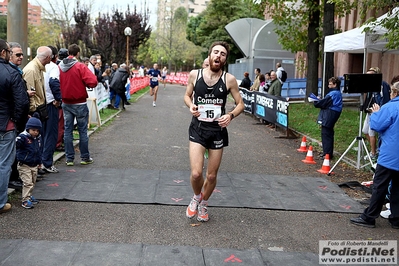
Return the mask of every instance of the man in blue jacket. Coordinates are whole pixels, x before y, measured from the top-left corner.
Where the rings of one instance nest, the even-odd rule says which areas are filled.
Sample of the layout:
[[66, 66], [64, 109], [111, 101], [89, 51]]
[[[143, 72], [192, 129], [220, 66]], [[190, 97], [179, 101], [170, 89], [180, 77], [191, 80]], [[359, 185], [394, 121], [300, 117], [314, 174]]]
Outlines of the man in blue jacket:
[[0, 214], [11, 210], [11, 204], [7, 203], [8, 197], [7, 189], [11, 171], [11, 167], [16, 155], [16, 145], [15, 141], [17, 129], [21, 129], [22, 125], [21, 122], [24, 118], [24, 110], [27, 110], [29, 104], [29, 100], [24, 83], [21, 76], [17, 70], [10, 66], [9, 62], [10, 56], [12, 52], [8, 43], [4, 40], [0, 39], [0, 124]]
[[340, 86], [341, 82], [339, 78], [333, 77], [329, 79], [328, 88], [329, 86], [330, 90], [326, 96], [322, 100], [314, 102], [314, 106], [321, 109], [317, 121], [317, 123], [321, 125], [321, 135], [323, 152], [320, 156], [322, 159], [328, 153], [331, 160], [333, 158], [334, 138], [334, 128], [335, 124], [339, 118], [343, 108], [342, 95], [340, 90]]
[[370, 125], [371, 129], [379, 133], [380, 139], [382, 140], [373, 183], [373, 190], [369, 207], [365, 209], [363, 213], [358, 217], [350, 219], [351, 223], [361, 226], [370, 227], [375, 227], [375, 219], [378, 218], [382, 209], [389, 184], [392, 181], [390, 201], [391, 214], [389, 217], [389, 221], [393, 229], [399, 229], [399, 158], [398, 154], [399, 146], [399, 96], [399, 81], [391, 87], [390, 101], [381, 107], [374, 102], [372, 109], [372, 113], [370, 117]]

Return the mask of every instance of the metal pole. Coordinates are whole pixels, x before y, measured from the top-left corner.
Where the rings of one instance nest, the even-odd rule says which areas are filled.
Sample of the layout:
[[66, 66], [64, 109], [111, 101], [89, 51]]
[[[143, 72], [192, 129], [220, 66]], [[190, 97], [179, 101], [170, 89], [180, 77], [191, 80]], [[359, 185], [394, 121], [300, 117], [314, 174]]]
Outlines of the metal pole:
[[129, 66], [129, 35], [127, 35], [127, 46], [126, 50], [127, 48], [126, 55], [126, 65]]
[[321, 90], [322, 96], [323, 99], [325, 95], [325, 80], [326, 72], [325, 74], [326, 70], [326, 52], [324, 52], [323, 55], [323, 67], [322, 82], [322, 88]]
[[[27, 54], [28, 40], [27, 36], [28, 30], [28, 0], [14, 0], [8, 1], [7, 10], [7, 42], [18, 42], [22, 47], [24, 54]], [[22, 68], [26, 65], [27, 61], [27, 57], [24, 57], [21, 66]]]

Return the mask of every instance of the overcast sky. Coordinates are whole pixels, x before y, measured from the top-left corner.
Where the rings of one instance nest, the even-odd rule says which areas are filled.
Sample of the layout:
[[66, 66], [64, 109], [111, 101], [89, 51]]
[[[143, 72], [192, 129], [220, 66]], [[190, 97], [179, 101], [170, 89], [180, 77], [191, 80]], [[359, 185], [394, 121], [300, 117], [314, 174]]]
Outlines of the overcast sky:
[[[91, 9], [95, 16], [100, 12], [105, 13], [108, 11], [112, 11], [112, 8], [115, 7], [122, 11], [126, 9], [128, 4], [132, 10], [135, 5], [138, 12], [142, 12], [144, 7], [145, 0], [126, 0], [108, 1], [80, 0], [81, 4], [90, 5], [93, 7]], [[61, 3], [68, 3], [71, 10], [72, 15], [73, 9], [76, 5], [76, 1], [65, 0], [29, 0], [32, 4], [37, 5], [48, 6], [49, 1], [53, 4], [53, 5], [58, 2], [60, 6], [64, 5]], [[150, 14], [150, 18], [149, 22], [153, 29], [156, 25], [157, 0], [146, 0], [147, 4]]]

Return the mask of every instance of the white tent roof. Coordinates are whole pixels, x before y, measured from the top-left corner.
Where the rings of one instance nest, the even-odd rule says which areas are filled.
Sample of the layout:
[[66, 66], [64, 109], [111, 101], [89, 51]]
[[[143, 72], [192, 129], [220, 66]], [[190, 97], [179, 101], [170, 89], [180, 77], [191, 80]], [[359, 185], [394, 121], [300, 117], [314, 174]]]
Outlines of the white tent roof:
[[[380, 26], [376, 26], [375, 23], [370, 23], [372, 24], [362, 26], [345, 32], [328, 36], [325, 37], [324, 52], [336, 52], [359, 53], [382, 52], [399, 53], [399, 50], [390, 50], [386, 48], [387, 40], [383, 36], [387, 31], [386, 29]], [[387, 14], [385, 14], [375, 20], [378, 22], [387, 17]], [[392, 15], [397, 15], [399, 8], [395, 8], [392, 12]], [[365, 27], [369, 27], [373, 30], [369, 32], [364, 32]]]

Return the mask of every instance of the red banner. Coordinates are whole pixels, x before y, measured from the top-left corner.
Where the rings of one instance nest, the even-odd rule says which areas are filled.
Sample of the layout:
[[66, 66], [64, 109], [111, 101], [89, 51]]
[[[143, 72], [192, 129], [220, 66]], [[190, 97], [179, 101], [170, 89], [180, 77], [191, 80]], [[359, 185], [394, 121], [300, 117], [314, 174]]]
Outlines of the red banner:
[[[132, 94], [148, 86], [149, 86], [149, 81], [150, 81], [148, 77], [135, 77], [130, 79], [130, 94]], [[185, 72], [177, 72], [177, 73], [169, 75], [166, 76], [166, 82], [169, 83], [185, 85], [189, 84], [188, 83], [188, 79], [189, 73]], [[161, 84], [161, 79], [160, 82]]]
[[149, 78], [147, 77], [135, 77], [130, 79], [130, 94], [132, 94], [140, 90], [145, 88], [145, 87], [149, 86]]

